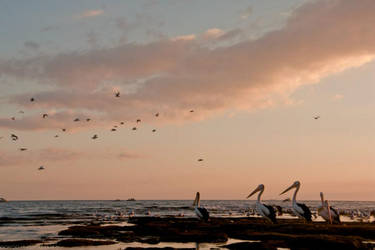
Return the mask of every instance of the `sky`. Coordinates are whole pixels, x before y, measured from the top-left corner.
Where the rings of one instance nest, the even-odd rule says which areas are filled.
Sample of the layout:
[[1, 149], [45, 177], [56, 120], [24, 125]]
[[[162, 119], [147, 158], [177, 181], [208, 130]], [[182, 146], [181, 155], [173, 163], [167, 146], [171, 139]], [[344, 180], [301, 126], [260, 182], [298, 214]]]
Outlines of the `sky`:
[[[274, 0], [142, 1], [16, 1], [6, 0], [0, 4], [0, 196], [10, 200], [127, 199], [193, 199], [199, 190], [203, 199], [243, 199], [261, 183], [265, 185], [264, 199], [283, 199], [292, 195], [278, 195], [298, 179], [302, 185], [297, 198], [318, 200], [321, 190], [329, 200], [375, 200], [375, 72], [375, 0]], [[10, 140], [11, 133], [20, 137], [17, 141]], [[40, 165], [46, 168], [39, 172]]]

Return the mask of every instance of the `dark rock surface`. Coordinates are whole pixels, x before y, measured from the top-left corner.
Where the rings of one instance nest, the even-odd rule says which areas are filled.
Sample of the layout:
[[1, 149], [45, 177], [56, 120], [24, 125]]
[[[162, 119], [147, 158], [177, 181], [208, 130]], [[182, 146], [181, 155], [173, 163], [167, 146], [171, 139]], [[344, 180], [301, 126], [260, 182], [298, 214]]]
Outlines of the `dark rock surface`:
[[12, 248], [25, 247], [35, 245], [43, 242], [39, 240], [19, 240], [17, 241], [0, 241], [0, 247], [5, 248]]

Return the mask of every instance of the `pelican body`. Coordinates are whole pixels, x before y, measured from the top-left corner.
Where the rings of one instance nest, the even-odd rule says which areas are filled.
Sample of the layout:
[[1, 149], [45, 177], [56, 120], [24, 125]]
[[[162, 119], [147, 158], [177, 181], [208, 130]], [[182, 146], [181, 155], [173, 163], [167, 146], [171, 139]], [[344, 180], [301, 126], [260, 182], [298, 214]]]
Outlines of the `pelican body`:
[[200, 193], [198, 192], [197, 191], [196, 196], [193, 205], [194, 206], [194, 210], [196, 214], [201, 220], [208, 221], [209, 217], [209, 213], [206, 208], [202, 207], [200, 207]]
[[277, 223], [276, 218], [276, 214], [274, 208], [271, 206], [266, 205], [261, 203], [261, 196], [264, 191], [264, 186], [265, 185], [261, 184], [246, 198], [248, 198], [255, 194], [255, 193], [259, 192], [256, 203], [256, 209], [258, 213], [258, 214], [267, 219], [273, 223]]
[[311, 222], [312, 220], [311, 216], [312, 216], [310, 209], [304, 204], [302, 203], [297, 203], [296, 200], [296, 196], [298, 192], [300, 187], [300, 183], [299, 181], [295, 181], [292, 185], [280, 194], [280, 195], [285, 193], [294, 188], [295, 188], [295, 191], [292, 200], [292, 207], [293, 211], [298, 217], [303, 219], [308, 222]]
[[322, 217], [325, 221], [332, 223], [341, 223], [339, 215], [339, 213], [337, 210], [330, 206], [329, 205], [327, 200], [324, 200], [324, 197], [322, 192], [320, 192], [320, 194], [322, 205], [318, 207], [318, 215]]

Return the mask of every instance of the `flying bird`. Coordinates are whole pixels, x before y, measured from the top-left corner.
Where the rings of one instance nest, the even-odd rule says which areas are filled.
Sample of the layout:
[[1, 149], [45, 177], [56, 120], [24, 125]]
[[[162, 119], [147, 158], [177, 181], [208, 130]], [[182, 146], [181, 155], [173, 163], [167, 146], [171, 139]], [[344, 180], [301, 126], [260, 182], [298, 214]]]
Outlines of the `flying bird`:
[[259, 214], [260, 215], [273, 223], [277, 223], [276, 219], [276, 215], [275, 211], [273, 207], [268, 205], [262, 204], [260, 198], [261, 200], [261, 195], [263, 194], [264, 190], [264, 185], [262, 184], [260, 184], [254, 191], [247, 196], [247, 198], [251, 197], [253, 195], [258, 192], [259, 192], [256, 203], [256, 209]]
[[86, 121], [88, 122], [92, 119], [89, 118], [87, 118]]
[[120, 122], [121, 125], [124, 125], [124, 122]]
[[319, 215], [326, 221], [332, 223], [341, 223], [340, 218], [339, 212], [337, 210], [330, 206], [329, 205], [327, 200], [324, 200], [324, 197], [322, 192], [320, 192], [321, 202], [322, 202], [321, 206], [318, 207], [318, 215]]
[[58, 135], [53, 136], [56, 138], [57, 138], [60, 136]]
[[137, 128], [135, 127], [133, 127], [132, 130], [137, 130]]
[[32, 98], [31, 97], [30, 102], [34, 102], [35, 100], [36, 99]]
[[19, 113], [24, 114], [24, 111], [20, 110]]
[[156, 113], [155, 116], [158, 117], [159, 115], [159, 113]]
[[152, 132], [156, 132], [156, 129], [153, 129]]
[[119, 91], [115, 93], [115, 97], [120, 97], [120, 92]]
[[320, 118], [320, 116], [314, 116], [313, 118], [316, 120]]
[[300, 187], [300, 183], [299, 181], [295, 181], [290, 187], [283, 191], [280, 195], [283, 194], [292, 189], [295, 188], [295, 190], [292, 201], [292, 209], [297, 216], [303, 219], [308, 222], [310, 222], [312, 221], [311, 217], [312, 215], [310, 210], [305, 204], [296, 202], [296, 198], [297, 192], [298, 192]]
[[76, 122], [81, 121], [79, 120], [81, 119], [77, 118], [73, 120], [75, 121], [73, 122]]
[[40, 170], [44, 170], [45, 169], [44, 166], [41, 166], [37, 169]]
[[48, 114], [42, 114], [44, 115], [41, 117], [46, 118], [48, 117]]
[[141, 122], [141, 119], [137, 119], [136, 121], [137, 123]]
[[98, 135], [96, 134], [92, 136], [92, 139], [97, 139], [98, 137]]
[[14, 122], [15, 118], [16, 117], [11, 117], [11, 121], [12, 119]]
[[11, 139], [14, 141], [18, 140], [18, 136], [14, 134], [11, 134]]
[[196, 161], [201, 162], [204, 160], [201, 158]]
[[118, 131], [114, 128], [111, 129], [112, 132], [116, 131]]
[[61, 129], [63, 130], [61, 131], [66, 132], [66, 129], [64, 128]]
[[117, 128], [119, 126], [115, 125], [114, 124], [114, 128]]
[[193, 111], [195, 110], [190, 110], [191, 113], [195, 112]]
[[197, 191], [196, 196], [194, 202], [193, 201], [194, 210], [196, 214], [201, 220], [208, 221], [209, 217], [209, 213], [205, 207], [200, 206], [200, 193], [198, 192]]
[[26, 151], [28, 149], [26, 148], [19, 148], [20, 151]]

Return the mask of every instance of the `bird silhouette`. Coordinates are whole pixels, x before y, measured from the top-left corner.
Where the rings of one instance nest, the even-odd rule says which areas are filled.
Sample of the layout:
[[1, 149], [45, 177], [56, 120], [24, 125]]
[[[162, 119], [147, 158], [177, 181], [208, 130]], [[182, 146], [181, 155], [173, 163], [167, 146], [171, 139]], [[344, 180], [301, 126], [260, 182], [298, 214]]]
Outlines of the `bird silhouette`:
[[92, 139], [97, 139], [98, 137], [98, 135], [96, 134], [92, 136]]
[[11, 121], [12, 119], [14, 122], [15, 118], [16, 117], [11, 117]]
[[141, 122], [141, 119], [137, 119], [136, 122], [139, 123]]
[[34, 102], [36, 100], [34, 98], [30, 98], [30, 102]]
[[137, 128], [135, 127], [133, 127], [132, 130], [137, 130]]
[[81, 121], [79, 120], [81, 119], [77, 118], [73, 120], [75, 121], [73, 122], [76, 122]]
[[61, 129], [63, 130], [61, 131], [66, 132], [66, 129], [64, 128]]
[[37, 169], [40, 170], [44, 170], [45, 169], [44, 166], [41, 166]]
[[112, 132], [116, 131], [118, 131], [114, 128], [111, 129]]
[[158, 117], [159, 115], [159, 113], [156, 113], [155, 116]]
[[60, 136], [58, 135], [53, 136], [56, 138], [57, 138]]
[[14, 141], [18, 140], [18, 136], [14, 134], [11, 134], [11, 139]]
[[195, 111], [194, 110], [190, 110], [191, 113]]
[[120, 122], [121, 125], [124, 125], [124, 122]]
[[156, 129], [153, 129], [152, 132], [156, 132]]
[[202, 162], [204, 160], [201, 158], [197, 160], [200, 162]]
[[43, 118], [47, 118], [48, 116], [48, 114], [43, 114], [42, 116]]
[[320, 118], [320, 117], [321, 116], [319, 116], [312, 117], [316, 120]]
[[28, 149], [26, 148], [19, 148], [20, 151], [26, 151]]
[[120, 92], [118, 90], [115, 94], [115, 97], [120, 97]]
[[86, 121], [88, 122], [92, 119], [89, 118], [87, 118]]

